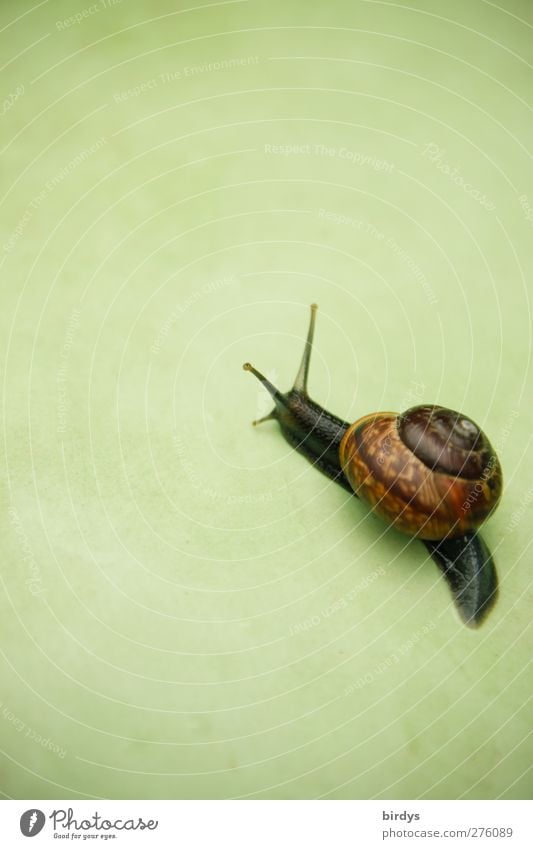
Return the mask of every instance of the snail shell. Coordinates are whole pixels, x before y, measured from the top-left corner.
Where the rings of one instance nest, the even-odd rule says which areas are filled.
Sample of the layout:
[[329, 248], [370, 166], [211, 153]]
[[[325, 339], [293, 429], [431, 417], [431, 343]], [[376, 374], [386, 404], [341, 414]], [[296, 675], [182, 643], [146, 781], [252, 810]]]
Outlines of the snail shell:
[[401, 414], [389, 412], [371, 414], [359, 419], [347, 429], [339, 448], [339, 457], [343, 471], [356, 494], [366, 501], [374, 512], [400, 531], [427, 540], [440, 540], [459, 536], [478, 527], [498, 505], [502, 489], [502, 473], [498, 459], [487, 437], [472, 420], [460, 413], [439, 406], [418, 405]]

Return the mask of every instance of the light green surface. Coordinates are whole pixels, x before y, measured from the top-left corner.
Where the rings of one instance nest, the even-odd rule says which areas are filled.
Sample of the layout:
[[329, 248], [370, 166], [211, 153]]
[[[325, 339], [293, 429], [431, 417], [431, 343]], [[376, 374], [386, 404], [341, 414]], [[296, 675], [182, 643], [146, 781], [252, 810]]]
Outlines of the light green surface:
[[[8, 797], [201, 797], [518, 798], [529, 795], [531, 556], [531, 441], [530, 297], [533, 191], [531, 179], [531, 3], [415, 2], [235, 3], [108, 2], [108, 8], [65, 2], [4, 2], [0, 14], [3, 96], [20, 92], [2, 116], [1, 349], [3, 382], [0, 789]], [[286, 389], [297, 370], [311, 300], [320, 304], [310, 388], [315, 399], [349, 420], [377, 409], [401, 409], [423, 400], [461, 409], [481, 423], [500, 452], [506, 483], [504, 503], [483, 532], [497, 559], [502, 594], [488, 622], [477, 633], [462, 627], [443, 581], [419, 544], [408, 545], [289, 449], [272, 423], [254, 431], [250, 419], [269, 411], [268, 401], [241, 365], [248, 358]], [[59, 22], [85, 8], [88, 16], [67, 28]]]

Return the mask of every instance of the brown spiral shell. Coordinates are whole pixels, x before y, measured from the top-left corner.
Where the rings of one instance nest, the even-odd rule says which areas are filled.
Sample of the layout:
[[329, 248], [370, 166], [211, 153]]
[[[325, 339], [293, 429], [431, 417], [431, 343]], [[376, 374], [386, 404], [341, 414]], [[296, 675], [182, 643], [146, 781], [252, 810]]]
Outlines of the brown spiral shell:
[[437, 406], [419, 405], [401, 414], [389, 412], [370, 414], [358, 420], [348, 428], [338, 449], [342, 469], [355, 493], [368, 503], [375, 513], [389, 522], [398, 530], [428, 540], [436, 540], [458, 536], [478, 527], [497, 506], [502, 490], [502, 475], [499, 461], [486, 436], [472, 420], [458, 412]]

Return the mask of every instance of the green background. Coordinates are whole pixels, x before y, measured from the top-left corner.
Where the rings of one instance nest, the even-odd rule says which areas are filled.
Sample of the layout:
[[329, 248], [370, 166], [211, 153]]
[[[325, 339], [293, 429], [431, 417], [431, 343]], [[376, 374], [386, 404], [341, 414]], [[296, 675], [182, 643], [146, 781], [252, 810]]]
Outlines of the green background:
[[[2, 443], [0, 788], [5, 797], [520, 798], [530, 795], [531, 476], [530, 272], [533, 219], [531, 73], [532, 6], [527, 0], [458, 2], [219, 2], [4, 2], [1, 8], [1, 275]], [[498, 450], [506, 478], [505, 498], [483, 533], [497, 560], [502, 592], [493, 613], [477, 633], [462, 626], [443, 580], [421, 545], [392, 532], [289, 448], [272, 422], [254, 430], [249, 422], [271, 408], [267, 396], [241, 366], [248, 359], [285, 389], [296, 374], [312, 300], [320, 305], [310, 387], [313, 397], [349, 421], [374, 410], [401, 410], [422, 400], [461, 409], [480, 423]]]

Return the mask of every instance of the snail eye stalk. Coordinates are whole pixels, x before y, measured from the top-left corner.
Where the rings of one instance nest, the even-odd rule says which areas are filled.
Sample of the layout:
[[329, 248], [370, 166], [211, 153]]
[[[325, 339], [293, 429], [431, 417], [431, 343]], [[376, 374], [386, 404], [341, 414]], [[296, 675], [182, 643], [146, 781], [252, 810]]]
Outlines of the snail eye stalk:
[[310, 319], [308, 331], [301, 363], [293, 386], [293, 390], [300, 393], [306, 397], [308, 396], [307, 388], [309, 369], [313, 343], [318, 305], [313, 303], [310, 308]]
[[302, 359], [291, 391], [286, 395], [282, 393], [257, 369], [249, 362], [243, 363], [243, 369], [253, 374], [262, 384], [269, 393], [276, 403], [276, 407], [267, 415], [252, 422], [254, 426], [267, 421], [279, 419], [279, 407], [287, 407], [289, 395], [296, 394], [308, 399], [307, 384], [316, 320], [316, 313], [318, 308], [317, 304], [312, 304], [310, 310], [310, 320]]

